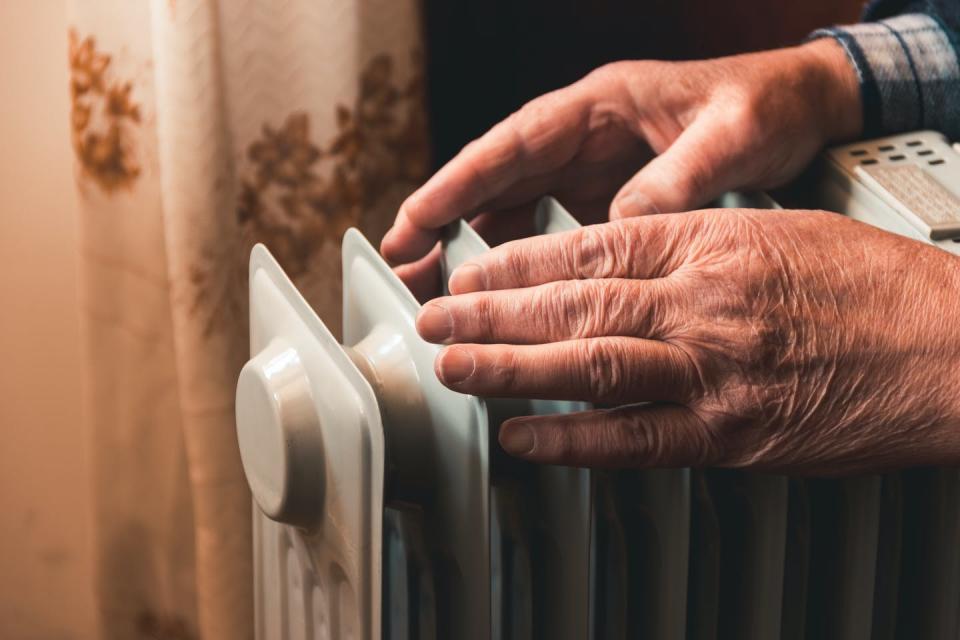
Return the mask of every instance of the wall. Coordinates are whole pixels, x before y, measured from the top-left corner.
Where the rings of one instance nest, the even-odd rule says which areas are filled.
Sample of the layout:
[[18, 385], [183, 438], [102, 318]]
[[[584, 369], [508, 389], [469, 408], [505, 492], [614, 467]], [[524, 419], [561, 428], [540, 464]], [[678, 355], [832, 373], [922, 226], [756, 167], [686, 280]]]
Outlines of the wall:
[[91, 491], [81, 419], [76, 241], [76, 217], [68, 123], [66, 0], [6, 0], [0, 3], [0, 115], [0, 337], [0, 615], [0, 638], [12, 640], [93, 638], [95, 626], [90, 535]]

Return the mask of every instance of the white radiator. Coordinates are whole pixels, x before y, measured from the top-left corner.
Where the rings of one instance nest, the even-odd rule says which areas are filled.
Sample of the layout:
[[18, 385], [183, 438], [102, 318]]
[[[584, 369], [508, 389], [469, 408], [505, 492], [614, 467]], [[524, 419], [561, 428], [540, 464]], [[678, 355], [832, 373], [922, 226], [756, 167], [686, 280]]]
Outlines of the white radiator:
[[[451, 392], [437, 381], [432, 364], [439, 348], [420, 340], [413, 326], [419, 304], [359, 232], [350, 229], [343, 241], [344, 340], [337, 342], [262, 245], [253, 249], [250, 268], [251, 358], [239, 376], [236, 421], [243, 464], [254, 497], [256, 630], [258, 640], [310, 639], [471, 640], [742, 638], [956, 638], [960, 632], [960, 475], [953, 469], [919, 469], [891, 475], [838, 480], [792, 479], [725, 470], [598, 471], [526, 464], [505, 456], [496, 445], [497, 426], [508, 416], [583, 410], [583, 403], [481, 399]], [[924, 132], [834, 149], [826, 154], [808, 201], [960, 254], [960, 226], [934, 216], [930, 209], [960, 195], [960, 159], [939, 134]], [[450, 226], [444, 241], [444, 267], [449, 270], [488, 247], [471, 228], [463, 222]], [[579, 226], [554, 200], [545, 198], [536, 213], [539, 232], [550, 233]], [[720, 205], [777, 207], [767, 195], [729, 195]]]

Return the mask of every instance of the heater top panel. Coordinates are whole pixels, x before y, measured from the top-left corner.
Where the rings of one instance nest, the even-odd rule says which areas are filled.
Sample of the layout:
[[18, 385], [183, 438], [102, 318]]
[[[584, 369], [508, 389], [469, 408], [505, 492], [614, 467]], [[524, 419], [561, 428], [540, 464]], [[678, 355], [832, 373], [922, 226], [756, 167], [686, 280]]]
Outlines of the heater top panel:
[[452, 602], [451, 610], [461, 612], [450, 621], [449, 636], [467, 639], [489, 639], [490, 612], [489, 503], [489, 437], [487, 407], [482, 400], [443, 387], [433, 369], [440, 347], [421, 340], [414, 325], [420, 305], [375, 249], [357, 229], [349, 229], [343, 239], [344, 345], [367, 372], [380, 406], [387, 451], [387, 499], [421, 502], [439, 562], [434, 563], [432, 579]]
[[[319, 593], [335, 592], [340, 600], [341, 626], [355, 630], [360, 638], [370, 638], [379, 627], [380, 562], [383, 491], [384, 441], [379, 410], [373, 389], [264, 246], [258, 245], [252, 252], [250, 270], [251, 359], [243, 368], [238, 382], [236, 404], [238, 438], [243, 466], [256, 503], [266, 516], [289, 527], [301, 543], [302, 562], [309, 565]], [[309, 544], [310, 540], [322, 540], [322, 544]]]

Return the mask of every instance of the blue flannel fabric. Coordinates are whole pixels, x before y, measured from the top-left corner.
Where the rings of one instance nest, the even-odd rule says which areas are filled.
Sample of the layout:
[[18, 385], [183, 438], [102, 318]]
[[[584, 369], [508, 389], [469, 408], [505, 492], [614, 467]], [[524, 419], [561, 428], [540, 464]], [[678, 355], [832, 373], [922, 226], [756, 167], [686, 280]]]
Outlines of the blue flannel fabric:
[[960, 0], [929, 0], [925, 2], [906, 2], [894, 0], [876, 0], [867, 5], [863, 23], [818, 30], [811, 37], [833, 37], [843, 46], [858, 75], [861, 89], [865, 137], [922, 129], [936, 129], [954, 140], [960, 139], [960, 25]]

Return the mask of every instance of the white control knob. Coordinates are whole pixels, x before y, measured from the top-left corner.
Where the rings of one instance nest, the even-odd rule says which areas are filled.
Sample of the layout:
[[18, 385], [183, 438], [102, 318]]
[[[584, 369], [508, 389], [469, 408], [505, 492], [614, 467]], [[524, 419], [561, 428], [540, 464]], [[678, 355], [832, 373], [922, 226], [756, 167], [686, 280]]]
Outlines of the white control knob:
[[236, 420], [242, 464], [255, 501], [266, 516], [276, 521], [307, 527], [318, 520], [322, 514], [324, 483], [323, 445], [319, 419], [308, 376], [297, 351], [285, 341], [279, 338], [274, 340], [262, 351], [245, 364], [239, 376], [236, 395]]

